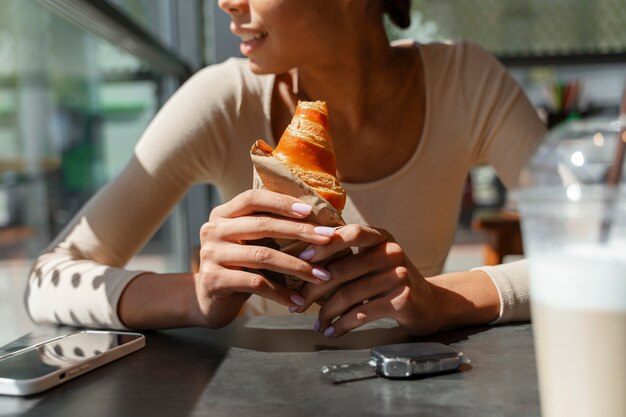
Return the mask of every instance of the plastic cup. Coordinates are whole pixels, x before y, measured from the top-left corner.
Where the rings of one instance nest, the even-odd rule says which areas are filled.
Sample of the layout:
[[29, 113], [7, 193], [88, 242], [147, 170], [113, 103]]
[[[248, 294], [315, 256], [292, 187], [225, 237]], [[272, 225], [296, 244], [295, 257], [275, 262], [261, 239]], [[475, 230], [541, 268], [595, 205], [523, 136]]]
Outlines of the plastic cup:
[[520, 211], [525, 252], [529, 265], [531, 311], [538, 371], [542, 417], [626, 417], [626, 190], [604, 185], [583, 185], [573, 183], [568, 186], [540, 186], [528, 188], [514, 193]]

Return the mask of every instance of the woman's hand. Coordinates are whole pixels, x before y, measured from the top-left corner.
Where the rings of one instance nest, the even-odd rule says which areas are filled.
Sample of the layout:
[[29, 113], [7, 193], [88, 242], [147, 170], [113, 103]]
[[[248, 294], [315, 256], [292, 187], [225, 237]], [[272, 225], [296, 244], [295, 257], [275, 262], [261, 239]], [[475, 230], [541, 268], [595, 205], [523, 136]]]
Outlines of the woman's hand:
[[255, 270], [263, 269], [295, 276], [315, 286], [329, 277], [328, 271], [297, 258], [268, 247], [245, 243], [264, 238], [296, 239], [316, 245], [326, 245], [334, 232], [334, 228], [318, 227], [303, 220], [310, 214], [312, 207], [295, 198], [264, 190], [249, 190], [213, 210], [208, 221], [200, 230], [201, 247], [199, 272], [196, 276], [196, 294], [202, 316], [208, 327], [219, 327], [227, 324], [236, 317], [246, 299], [253, 293], [295, 309], [304, 304], [304, 299], [295, 292], [271, 281]]
[[326, 266], [331, 273], [331, 280], [320, 285], [305, 285], [301, 292], [306, 300], [305, 305], [297, 311], [303, 311], [313, 302], [330, 291], [339, 288], [322, 306], [314, 330], [318, 331], [322, 330], [326, 336], [338, 336], [374, 320], [386, 317], [394, 319], [409, 332], [416, 335], [431, 333], [441, 329], [443, 322], [439, 311], [436, 288], [422, 276], [410, 261], [399, 244], [395, 243], [392, 236], [384, 230], [356, 224], [352, 224], [336, 229], [336, 233], [330, 242], [324, 245], [312, 245], [299, 256], [313, 264], [348, 247], [357, 247], [359, 252], [339, 259]]

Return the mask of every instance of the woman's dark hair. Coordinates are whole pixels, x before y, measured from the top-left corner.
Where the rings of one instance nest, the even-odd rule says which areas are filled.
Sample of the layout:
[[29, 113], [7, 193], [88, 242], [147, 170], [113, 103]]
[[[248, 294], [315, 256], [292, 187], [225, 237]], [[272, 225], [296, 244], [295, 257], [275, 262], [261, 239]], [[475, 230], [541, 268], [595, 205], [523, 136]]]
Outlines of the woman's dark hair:
[[411, 0], [382, 0], [383, 4], [383, 12], [386, 13], [392, 22], [399, 27], [404, 29], [409, 27], [411, 22], [410, 15], [411, 4]]

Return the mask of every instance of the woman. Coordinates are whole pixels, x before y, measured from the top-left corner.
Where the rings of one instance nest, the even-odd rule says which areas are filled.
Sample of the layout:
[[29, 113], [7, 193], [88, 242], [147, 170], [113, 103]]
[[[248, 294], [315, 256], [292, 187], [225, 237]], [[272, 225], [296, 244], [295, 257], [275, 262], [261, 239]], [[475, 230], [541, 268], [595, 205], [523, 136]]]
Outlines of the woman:
[[[413, 334], [426, 334], [451, 326], [528, 319], [526, 280], [523, 263], [441, 275], [444, 260], [453, 240], [463, 185], [469, 169], [477, 163], [492, 163], [507, 186], [514, 186], [519, 170], [545, 130], [527, 99], [498, 63], [478, 47], [466, 43], [421, 45], [410, 43], [389, 45], [381, 20], [385, 11], [401, 26], [408, 26], [410, 0], [219, 0], [220, 7], [231, 16], [231, 31], [241, 38], [241, 51], [249, 60], [232, 59], [199, 72], [170, 99], [145, 132], [127, 168], [85, 207], [35, 264], [25, 300], [35, 320], [119, 328], [159, 328], [183, 326], [221, 327], [234, 319], [251, 293], [280, 304], [292, 312], [303, 312], [321, 295], [343, 284], [321, 309], [314, 329], [328, 336], [338, 336], [381, 316], [392, 318]], [[343, 215], [349, 225], [335, 230], [303, 222], [311, 208], [295, 198], [266, 191], [246, 191], [251, 185], [250, 145], [261, 137], [273, 144], [288, 124], [297, 100], [325, 100], [328, 105], [340, 179], [349, 196]], [[163, 274], [123, 270], [123, 266], [157, 228], [191, 184], [198, 182], [215, 183], [226, 203], [214, 209], [200, 232], [202, 246], [200, 273]], [[307, 241], [312, 245], [297, 258], [244, 242], [263, 237], [280, 237]], [[277, 285], [246, 268], [289, 273], [308, 281], [301, 295]], [[320, 268], [316, 262], [346, 247], [358, 248], [357, 253]]]

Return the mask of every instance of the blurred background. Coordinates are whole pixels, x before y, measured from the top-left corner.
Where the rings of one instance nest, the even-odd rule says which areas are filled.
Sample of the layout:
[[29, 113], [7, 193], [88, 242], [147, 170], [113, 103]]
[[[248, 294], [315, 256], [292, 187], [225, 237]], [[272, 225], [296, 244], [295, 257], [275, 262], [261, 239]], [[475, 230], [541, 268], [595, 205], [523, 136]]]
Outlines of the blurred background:
[[[217, 8], [217, 0], [1, 0], [0, 5], [0, 345], [12, 328], [25, 328], [28, 319], [21, 305], [21, 296], [32, 260], [101, 186], [111, 180], [127, 162], [140, 135], [158, 109], [179, 86], [199, 68], [239, 55], [239, 41], [228, 30], [229, 18]], [[523, 88], [549, 127], [565, 119], [604, 113], [617, 115], [626, 76], [626, 1], [617, 0], [413, 0], [413, 26], [401, 32], [388, 25], [390, 38], [409, 38], [424, 42], [466, 39], [479, 44], [498, 57]], [[189, 270], [193, 249], [198, 243], [198, 229], [220, 197], [209, 186], [196, 186], [188, 193], [154, 237], [131, 262], [131, 267], [167, 272]], [[457, 242], [448, 260], [447, 270], [463, 269], [486, 262], [483, 247], [494, 238], [489, 221], [509, 223], [496, 213], [506, 204], [506, 194], [490, 166], [475, 167], [468, 179], [462, 205]]]

